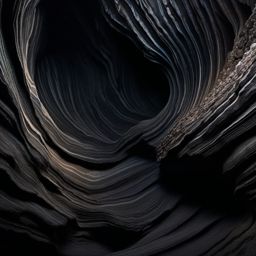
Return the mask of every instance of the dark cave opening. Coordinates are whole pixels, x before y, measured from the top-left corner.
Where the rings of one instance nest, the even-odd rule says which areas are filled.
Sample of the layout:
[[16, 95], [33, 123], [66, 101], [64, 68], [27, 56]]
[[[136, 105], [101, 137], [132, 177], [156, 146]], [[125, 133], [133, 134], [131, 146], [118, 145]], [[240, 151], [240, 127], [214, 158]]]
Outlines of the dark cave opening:
[[[117, 140], [131, 128], [141, 122], [155, 117], [163, 108], [167, 102], [169, 97], [168, 81], [158, 65], [147, 60], [139, 50], [130, 40], [113, 29], [103, 17], [101, 7], [98, 0], [90, 4], [83, 1], [61, 1], [63, 8], [58, 9], [59, 0], [54, 2], [45, 0], [39, 4], [39, 9], [42, 14], [43, 20], [39, 51], [37, 58], [37, 69], [36, 80], [38, 87], [39, 97], [59, 127], [68, 132], [72, 130], [69, 123], [64, 121], [63, 114], [64, 105], [60, 105], [60, 98], [64, 99], [66, 108], [74, 113], [74, 123], [81, 129], [75, 133], [78, 137], [83, 137], [83, 120], [90, 120], [107, 139]], [[55, 86], [44, 81], [40, 81], [40, 77], [55, 71], [58, 77], [63, 77], [63, 82]], [[102, 125], [101, 115], [105, 117], [109, 125]], [[97, 102], [98, 110], [95, 107], [92, 102]], [[68, 90], [72, 96], [68, 98]], [[117, 108], [121, 114], [117, 115]], [[66, 81], [70, 79], [70, 84]], [[55, 66], [56, 70], [52, 71]]]

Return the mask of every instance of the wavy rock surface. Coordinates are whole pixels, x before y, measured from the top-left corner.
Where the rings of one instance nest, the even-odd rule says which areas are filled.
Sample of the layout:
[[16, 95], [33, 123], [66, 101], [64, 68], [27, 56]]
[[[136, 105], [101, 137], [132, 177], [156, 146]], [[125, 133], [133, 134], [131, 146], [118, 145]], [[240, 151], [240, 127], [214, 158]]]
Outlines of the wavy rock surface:
[[149, 256], [154, 255], [182, 256], [213, 255], [255, 255], [256, 245], [255, 199], [256, 195], [256, 132], [255, 122], [256, 106], [256, 12], [254, 0], [99, 0], [90, 1], [73, 0], [0, 0], [0, 246], [1, 251], [13, 255], [27, 254], [80, 256], [113, 255]]

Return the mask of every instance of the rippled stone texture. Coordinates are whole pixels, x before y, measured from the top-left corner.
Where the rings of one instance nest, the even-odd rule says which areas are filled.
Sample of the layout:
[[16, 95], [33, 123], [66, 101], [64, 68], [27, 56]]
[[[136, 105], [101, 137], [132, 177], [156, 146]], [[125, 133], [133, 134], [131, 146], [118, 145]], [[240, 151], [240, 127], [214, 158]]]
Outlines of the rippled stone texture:
[[115, 255], [147, 256], [154, 255], [182, 256], [213, 255], [255, 255], [256, 247], [255, 199], [256, 193], [256, 136], [256, 86], [256, 12], [254, 0], [51, 0], [0, 0], [0, 244], [1, 252], [11, 255], [23, 254], [80, 256]]

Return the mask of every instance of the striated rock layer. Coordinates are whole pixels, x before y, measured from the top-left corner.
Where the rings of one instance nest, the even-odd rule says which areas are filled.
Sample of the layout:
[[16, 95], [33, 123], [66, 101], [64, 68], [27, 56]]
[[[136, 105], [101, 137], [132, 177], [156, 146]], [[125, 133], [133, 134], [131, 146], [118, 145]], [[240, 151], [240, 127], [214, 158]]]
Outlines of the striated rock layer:
[[103, 255], [138, 256], [161, 255], [175, 256], [224, 255], [256, 255], [256, 243], [255, 201], [256, 193], [256, 12], [254, 0], [59, 0], [0, 0], [0, 248], [3, 255], [35, 254], [39, 255], [94, 256]]

